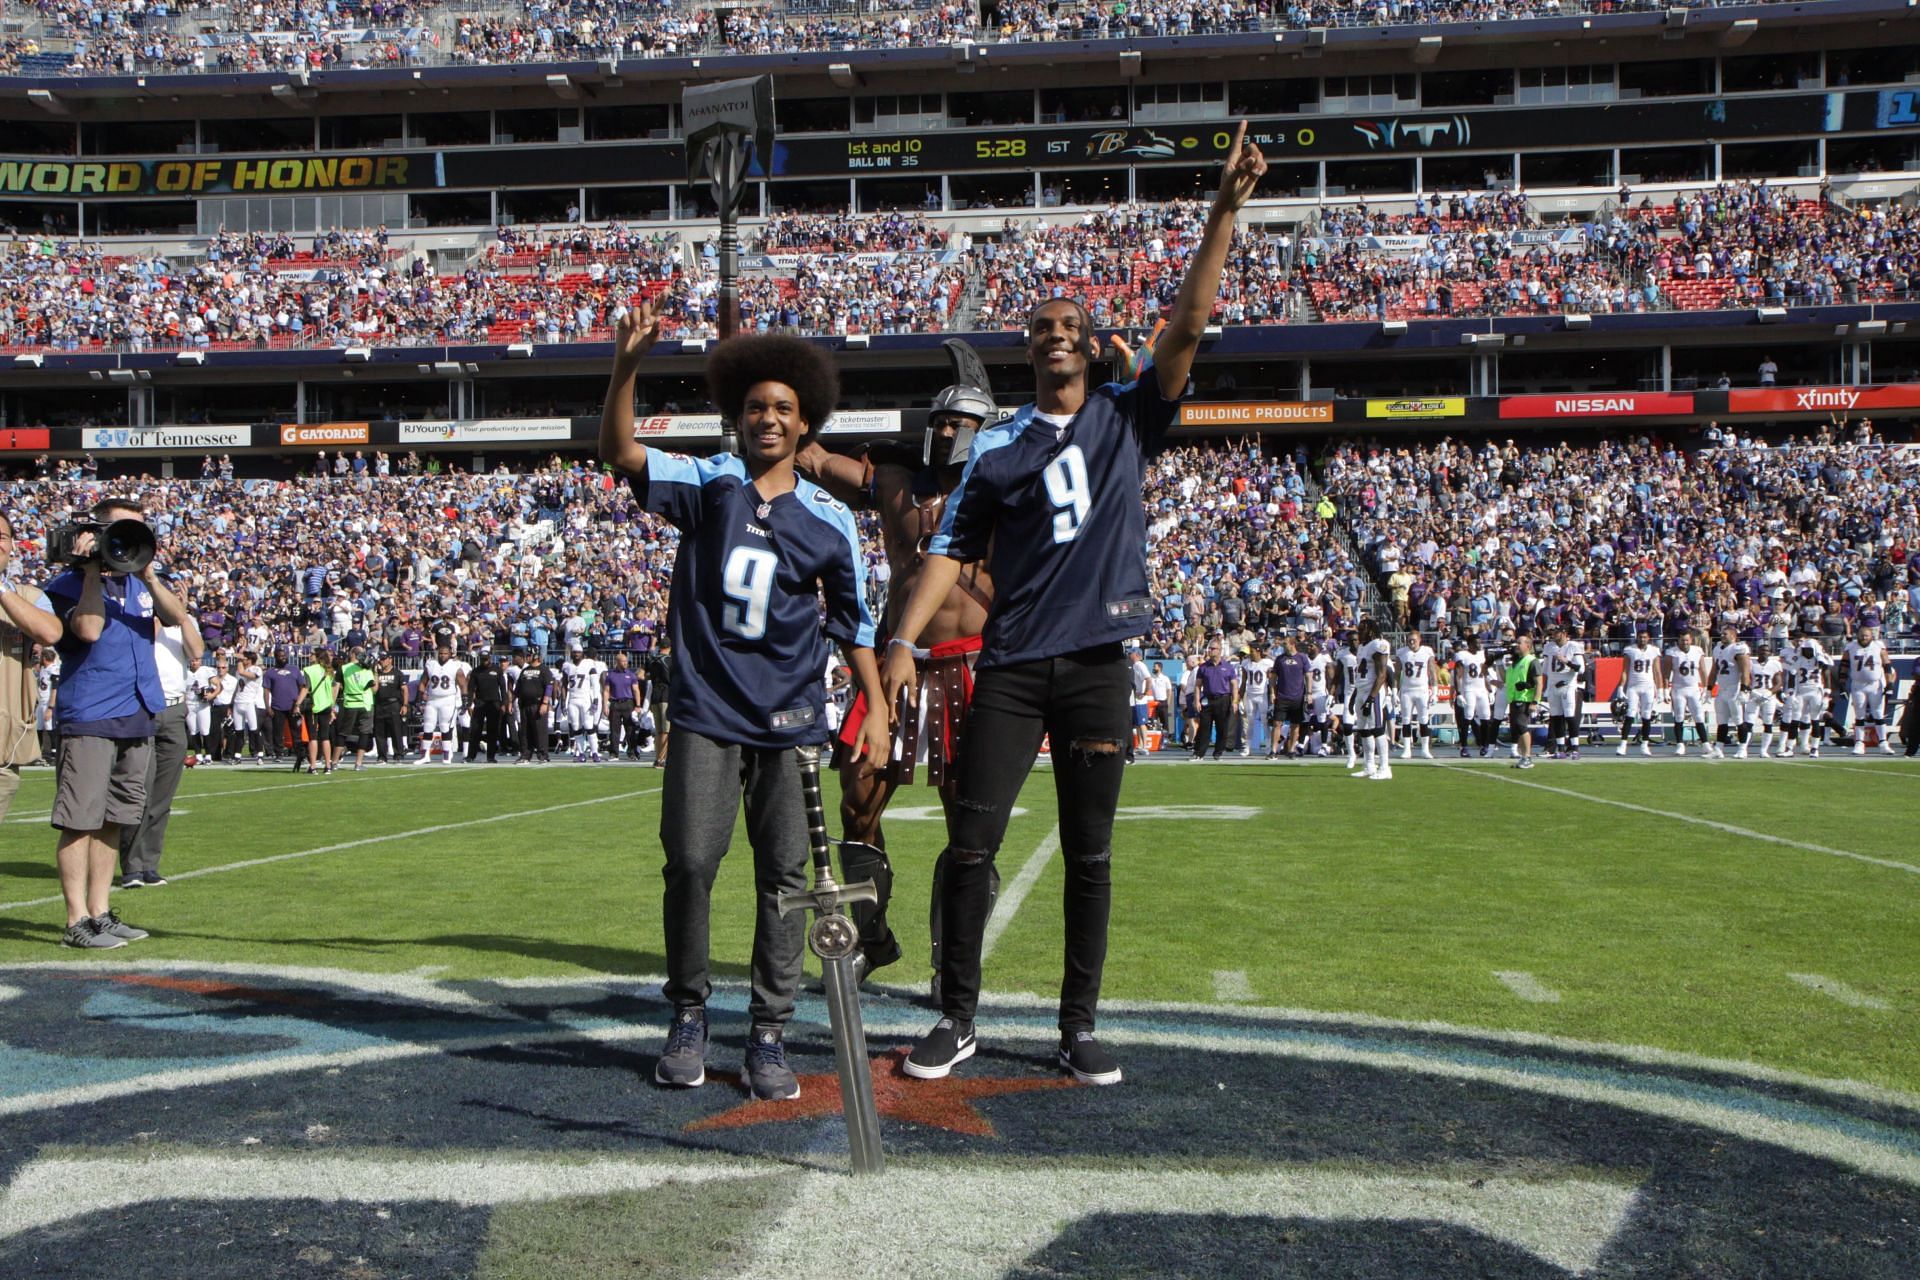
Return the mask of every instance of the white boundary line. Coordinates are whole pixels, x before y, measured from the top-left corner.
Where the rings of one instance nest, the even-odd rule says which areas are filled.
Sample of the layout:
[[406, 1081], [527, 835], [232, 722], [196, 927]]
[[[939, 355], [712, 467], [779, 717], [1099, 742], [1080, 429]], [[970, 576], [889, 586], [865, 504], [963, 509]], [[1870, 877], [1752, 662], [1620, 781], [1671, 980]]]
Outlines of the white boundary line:
[[991, 955], [1001, 937], [1058, 848], [1060, 829], [1055, 825], [1024, 863], [1013, 881], [1001, 895], [987, 923], [982, 942], [981, 959], [983, 964]]
[[[1775, 762], [1794, 766], [1825, 771], [1841, 771], [1885, 778], [1892, 778], [1910, 781], [1920, 779], [1920, 773], [1891, 766], [1868, 767], [1837, 762], [1829, 763], [1828, 758], [1824, 757], [1817, 761], [1798, 759]], [[1856, 757], [1864, 760], [1872, 757]], [[1847, 759], [1857, 759], [1848, 755]]]
[[[173, 873], [167, 879], [174, 881], [266, 865], [399, 840], [470, 828], [633, 798], [659, 792], [662, 788], [656, 786], [584, 800], [494, 815], [452, 823], [438, 824], [402, 832], [384, 834], [297, 851]], [[0, 903], [0, 911], [44, 905], [64, 901], [59, 894], [34, 899]]]
[[1664, 810], [1513, 777], [1482, 769], [1462, 769], [1448, 764], [1449, 769], [1494, 781], [1525, 787], [1607, 806], [1709, 828], [1733, 835], [1834, 857], [1848, 859], [1920, 876], [1920, 866], [1908, 863], [1800, 841], [1677, 812]]
[[[196, 800], [281, 791], [311, 787], [338, 787], [342, 784], [329, 779], [248, 787], [217, 789], [206, 791], [181, 791], [177, 793], [177, 799]], [[354, 786], [373, 781], [415, 777], [442, 776], [428, 773], [410, 773], [394, 771], [365, 777], [345, 785]], [[22, 814], [10, 814], [4, 819], [7, 824], [20, 823], [43, 822], [51, 816], [51, 810]], [[172, 810], [172, 816], [178, 816], [187, 810]]]
[[1215, 970], [1212, 975], [1215, 999], [1223, 1003], [1235, 1004], [1252, 1002], [1256, 997], [1245, 970]]
[[1562, 998], [1559, 992], [1546, 986], [1532, 973], [1525, 971], [1494, 971], [1492, 976], [1522, 1001], [1539, 1004], [1560, 1003]]
[[1820, 974], [1808, 973], [1787, 973], [1787, 977], [1794, 982], [1850, 1007], [1886, 1012], [1891, 1007], [1886, 1000], [1862, 992], [1841, 981]]

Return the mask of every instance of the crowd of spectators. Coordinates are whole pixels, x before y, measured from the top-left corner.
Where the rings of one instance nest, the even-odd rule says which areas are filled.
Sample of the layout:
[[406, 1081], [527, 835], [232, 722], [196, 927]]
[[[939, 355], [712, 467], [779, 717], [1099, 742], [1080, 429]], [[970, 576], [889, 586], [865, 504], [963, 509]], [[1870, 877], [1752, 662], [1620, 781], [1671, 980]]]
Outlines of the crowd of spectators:
[[432, 53], [431, 34], [421, 25], [431, 0], [329, 0], [323, 5], [297, 0], [258, 0], [249, 4], [191, 0], [40, 0], [20, 7], [36, 11], [48, 39], [17, 38], [0, 58], [0, 71], [47, 70], [46, 60], [58, 59], [56, 70], [77, 74], [195, 71], [235, 72], [416, 63]]
[[[1217, 635], [1233, 650], [1288, 634], [1326, 640], [1356, 624], [1375, 591], [1400, 622], [1446, 643], [1472, 632], [1494, 641], [1563, 624], [1596, 644], [1621, 644], [1643, 626], [1664, 642], [1682, 629], [1733, 625], [1750, 641], [1782, 642], [1795, 625], [1840, 642], [1868, 624], [1903, 642], [1920, 633], [1920, 448], [1889, 447], [1863, 422], [1769, 444], [1714, 430], [1700, 448], [1639, 436], [1556, 446], [1446, 439], [1390, 447], [1337, 444], [1316, 460], [1301, 446], [1274, 451], [1253, 440], [1174, 448], [1149, 463], [1144, 488], [1154, 620], [1147, 647], [1170, 656], [1198, 654]], [[231, 458], [204, 459], [200, 478], [102, 482], [93, 463], [39, 461], [34, 474], [0, 483], [0, 501], [20, 535], [18, 576], [41, 576], [44, 532], [110, 489], [137, 491], [147, 504], [186, 599], [213, 644], [255, 648], [371, 645], [416, 658], [444, 631], [464, 653], [519, 648], [649, 651], [662, 629], [676, 533], [636, 508], [624, 488], [591, 462], [554, 456], [524, 472], [465, 473], [434, 458], [360, 450], [316, 458], [312, 476], [235, 480]], [[870, 519], [862, 527], [876, 609], [887, 580]]]
[[[1321, 211], [1303, 234], [1249, 224], [1236, 232], [1213, 318], [1217, 324], [1703, 309], [1812, 304], [1920, 296], [1920, 213], [1899, 201], [1850, 208], [1764, 183], [1733, 183], [1685, 194], [1671, 206], [1620, 204], [1596, 220], [1542, 227], [1531, 220], [1523, 194], [1500, 192], [1421, 197], [1408, 212], [1359, 205]], [[718, 314], [715, 244], [688, 255], [674, 231], [572, 221], [556, 226], [501, 226], [489, 251], [466, 264], [437, 266], [425, 254], [394, 243], [385, 228], [313, 233], [219, 234], [194, 255], [112, 254], [103, 242], [33, 236], [0, 246], [0, 345], [73, 350], [99, 344], [141, 349], [228, 344], [284, 346], [598, 340], [640, 292], [664, 292], [669, 332], [712, 335]], [[1205, 217], [1200, 203], [1114, 204], [1073, 215], [1005, 220], [996, 235], [942, 229], [923, 212], [779, 214], [747, 240], [756, 255], [742, 281], [743, 317], [748, 326], [827, 334], [1018, 328], [1038, 301], [1063, 296], [1083, 300], [1098, 327], [1149, 328], [1172, 301]], [[971, 286], [978, 302], [958, 309]]]
[[1659, 639], [1730, 623], [1748, 640], [1781, 643], [1796, 625], [1838, 641], [1864, 625], [1882, 625], [1893, 637], [1912, 634], [1920, 617], [1920, 450], [1887, 447], [1867, 424], [1836, 425], [1773, 445], [1713, 429], [1706, 448], [1688, 449], [1647, 435], [1610, 439], [1595, 444], [1521, 447], [1511, 440], [1469, 444], [1449, 439], [1394, 448], [1341, 446], [1324, 459], [1324, 487], [1400, 622], [1445, 637], [1532, 633], [1563, 622], [1577, 635], [1617, 644], [1644, 627]]
[[[1052, 297], [1070, 297], [1086, 303], [1096, 327], [1149, 327], [1175, 296], [1188, 258], [1197, 249], [1207, 210], [1201, 203], [1177, 201], [1158, 205], [1118, 204], [1084, 213], [1070, 223], [1007, 219], [998, 239], [979, 238], [968, 253], [984, 291], [973, 327], [987, 330], [1023, 327], [1033, 306]], [[1283, 322], [1287, 318], [1289, 237], [1242, 228], [1234, 236], [1215, 314], [1223, 322], [1255, 324]]]
[[[1492, 217], [1442, 217], [1432, 211], [1384, 217], [1351, 210], [1321, 221], [1321, 238], [1303, 241], [1293, 274], [1296, 287], [1326, 319], [1399, 319], [1423, 316], [1597, 313], [1817, 305], [1920, 294], [1920, 219], [1911, 205], [1898, 202], [1850, 208], [1822, 199], [1797, 198], [1789, 187], [1758, 182], [1735, 182], [1681, 195], [1672, 205], [1655, 207], [1650, 199], [1614, 208], [1608, 216], [1541, 232], [1492, 201]], [[1370, 241], [1376, 236], [1420, 236], [1418, 246]]]

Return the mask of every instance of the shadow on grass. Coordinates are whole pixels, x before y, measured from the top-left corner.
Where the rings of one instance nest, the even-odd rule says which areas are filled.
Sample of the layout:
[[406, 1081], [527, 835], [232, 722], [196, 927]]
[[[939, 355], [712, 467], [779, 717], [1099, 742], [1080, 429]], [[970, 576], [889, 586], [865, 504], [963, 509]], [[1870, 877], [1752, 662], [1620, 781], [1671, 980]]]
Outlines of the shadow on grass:
[[33, 879], [57, 879], [58, 871], [55, 862], [50, 858], [43, 861], [22, 861], [0, 862], [0, 876], [14, 876]]
[[[388, 954], [402, 949], [447, 948], [479, 953], [504, 954], [574, 966], [596, 974], [627, 975], [664, 973], [667, 961], [663, 955], [637, 949], [570, 943], [553, 939], [500, 934], [448, 934], [390, 938], [333, 936], [258, 938], [169, 930], [164, 935], [170, 939], [191, 939], [256, 947], [329, 947], [375, 954]], [[749, 967], [741, 964], [710, 962], [710, 973], [717, 978], [748, 978]], [[565, 982], [563, 974], [555, 982]]]
[[57, 943], [65, 932], [61, 926], [0, 917], [0, 942], [22, 941]]

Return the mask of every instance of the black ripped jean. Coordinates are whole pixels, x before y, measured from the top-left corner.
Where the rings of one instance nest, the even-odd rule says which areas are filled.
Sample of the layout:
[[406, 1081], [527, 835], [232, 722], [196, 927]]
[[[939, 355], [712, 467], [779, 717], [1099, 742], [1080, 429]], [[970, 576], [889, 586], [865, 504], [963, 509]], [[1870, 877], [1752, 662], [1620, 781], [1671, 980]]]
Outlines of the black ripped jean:
[[1130, 669], [1117, 642], [1057, 657], [979, 671], [960, 754], [957, 801], [952, 810], [941, 901], [948, 930], [941, 963], [942, 1013], [963, 1022], [974, 1019], [980, 989], [983, 940], [992, 902], [993, 861], [1003, 840], [1016, 797], [1033, 767], [1044, 734], [1050, 741], [1066, 880], [1064, 893], [1065, 955], [1059, 1022], [1062, 1031], [1093, 1030], [1105, 957], [1111, 901], [1111, 836], [1125, 767], [1124, 750], [1130, 731]]

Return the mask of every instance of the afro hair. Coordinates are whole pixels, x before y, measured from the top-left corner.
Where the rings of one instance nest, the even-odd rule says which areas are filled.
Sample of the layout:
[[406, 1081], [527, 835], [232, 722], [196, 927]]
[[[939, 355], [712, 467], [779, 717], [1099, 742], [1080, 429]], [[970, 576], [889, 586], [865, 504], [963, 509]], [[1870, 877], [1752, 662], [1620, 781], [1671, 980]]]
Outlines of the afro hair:
[[780, 382], [791, 388], [797, 397], [799, 412], [811, 433], [818, 432], [837, 407], [839, 396], [838, 373], [828, 352], [802, 339], [786, 335], [743, 335], [718, 343], [709, 355], [705, 369], [710, 398], [726, 419], [738, 421], [750, 388], [762, 382]]

